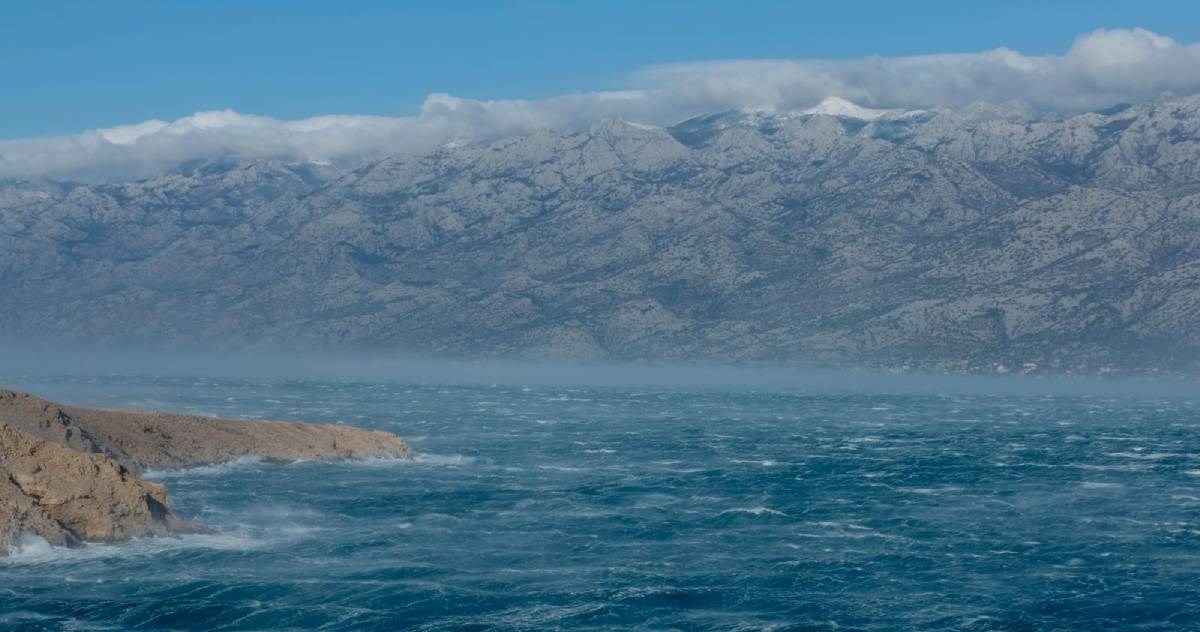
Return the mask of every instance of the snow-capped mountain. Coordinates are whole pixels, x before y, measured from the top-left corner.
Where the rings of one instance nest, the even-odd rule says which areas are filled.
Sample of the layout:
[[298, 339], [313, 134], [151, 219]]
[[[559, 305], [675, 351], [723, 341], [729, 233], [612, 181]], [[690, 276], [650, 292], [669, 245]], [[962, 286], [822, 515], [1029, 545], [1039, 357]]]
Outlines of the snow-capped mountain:
[[874, 110], [833, 99], [801, 112], [732, 111], [698, 117], [665, 129], [609, 120], [580, 133], [542, 132], [489, 144], [449, 144], [427, 155], [388, 158], [351, 171], [267, 161], [199, 166], [140, 182], [97, 184], [7, 181], [0, 191], [0, 337], [174, 346], [391, 349], [445, 355], [784, 362], [812, 364], [934, 367], [947, 369], [1188, 368], [1200, 359], [1200, 98], [1189, 96], [1059, 119], [1038, 119], [1016, 104], [914, 112]]
[[799, 111], [803, 115], [811, 115], [820, 114], [844, 117], [868, 121], [874, 120], [883, 116], [893, 116], [919, 113], [919, 111], [910, 111], [895, 109], [874, 109], [862, 107], [847, 100], [837, 97], [828, 97], [814, 107]]

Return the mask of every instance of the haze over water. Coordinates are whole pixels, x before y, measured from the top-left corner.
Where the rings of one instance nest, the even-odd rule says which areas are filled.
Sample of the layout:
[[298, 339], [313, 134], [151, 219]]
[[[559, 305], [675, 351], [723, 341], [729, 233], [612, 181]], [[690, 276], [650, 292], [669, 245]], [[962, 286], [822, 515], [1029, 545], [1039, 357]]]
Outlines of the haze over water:
[[1200, 616], [1200, 402], [1179, 389], [1138, 396], [1136, 388], [1076, 392], [1049, 386], [990, 395], [985, 387], [850, 391], [823, 384], [806, 389], [554, 385], [533, 379], [496, 385], [130, 376], [92, 377], [9, 375], [2, 384], [69, 403], [350, 424], [392, 431], [408, 439], [421, 456], [411, 462], [265, 464], [251, 461], [147, 476], [168, 484], [175, 509], [218, 529], [218, 534], [51, 551], [34, 543], [0, 564], [0, 627], [19, 629], [463, 629], [613, 628], [698, 629], [1189, 629]]

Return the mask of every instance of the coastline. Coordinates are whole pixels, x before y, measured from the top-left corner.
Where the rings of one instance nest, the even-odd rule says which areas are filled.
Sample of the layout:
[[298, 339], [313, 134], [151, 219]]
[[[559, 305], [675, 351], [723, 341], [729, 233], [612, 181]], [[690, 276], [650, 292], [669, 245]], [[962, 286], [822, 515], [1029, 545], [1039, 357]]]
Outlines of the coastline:
[[166, 486], [144, 480], [140, 474], [148, 469], [180, 469], [254, 458], [267, 462], [413, 457], [412, 451], [402, 439], [389, 433], [331, 424], [222, 419], [160, 412], [110, 410], [62, 405], [22, 392], [0, 390], [0, 555], [5, 554], [22, 534], [31, 534], [58, 546], [74, 546], [85, 542], [114, 541], [136, 537], [208, 532], [207, 528], [176, 515], [170, 507]]

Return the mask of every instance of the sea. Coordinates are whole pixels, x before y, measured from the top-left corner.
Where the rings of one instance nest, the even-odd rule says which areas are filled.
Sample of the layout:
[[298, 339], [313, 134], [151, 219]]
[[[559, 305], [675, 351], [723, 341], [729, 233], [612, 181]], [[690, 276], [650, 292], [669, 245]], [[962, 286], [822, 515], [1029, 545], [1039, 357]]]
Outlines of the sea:
[[0, 629], [7, 630], [1037, 630], [1200, 630], [1200, 394], [1105, 388], [1060, 392], [1053, 388], [869, 388], [721, 386], [521, 383], [424, 383], [418, 380], [334, 380], [132, 375], [6, 375], [0, 383], [70, 404], [346, 424], [398, 433], [417, 451], [416, 459], [275, 464], [249, 460], [144, 475], [167, 485], [176, 511], [214, 528], [216, 533], [60, 549], [27, 537], [18, 551], [0, 561]]

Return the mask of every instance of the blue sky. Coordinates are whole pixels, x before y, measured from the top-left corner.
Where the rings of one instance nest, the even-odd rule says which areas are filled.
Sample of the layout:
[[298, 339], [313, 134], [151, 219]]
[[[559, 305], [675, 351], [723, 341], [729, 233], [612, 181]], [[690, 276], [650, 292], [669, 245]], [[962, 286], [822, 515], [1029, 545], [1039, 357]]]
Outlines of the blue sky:
[[627, 88], [634, 73], [653, 65], [706, 60], [774, 58], [850, 58], [978, 51], [1006, 46], [1028, 55], [1063, 54], [1077, 36], [1101, 27], [1142, 27], [1184, 43], [1200, 40], [1200, 2], [1095, 1], [823, 2], [457, 2], [181, 2], [23, 2], [0, 0], [0, 139], [62, 134], [156, 118], [171, 120], [202, 110], [226, 109], [287, 119], [334, 113], [413, 115], [430, 92], [474, 99], [538, 99], [571, 92]]

